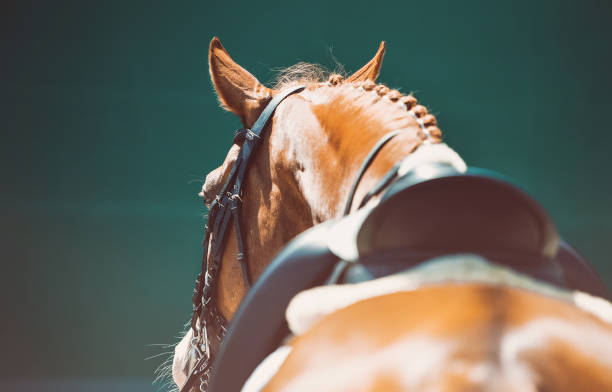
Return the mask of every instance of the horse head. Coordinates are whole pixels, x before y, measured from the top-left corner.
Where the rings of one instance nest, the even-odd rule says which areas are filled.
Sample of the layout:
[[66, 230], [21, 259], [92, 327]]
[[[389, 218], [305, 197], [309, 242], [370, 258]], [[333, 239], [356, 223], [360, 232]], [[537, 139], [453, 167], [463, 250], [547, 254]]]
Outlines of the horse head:
[[[382, 42], [376, 54], [364, 67], [345, 79], [335, 73], [323, 80], [317, 67], [302, 64], [288, 69], [274, 88], [266, 88], [253, 76], [232, 60], [218, 39], [214, 38], [210, 44], [209, 60], [211, 77], [222, 106], [239, 117], [246, 128], [250, 128], [268, 102], [278, 93], [297, 84], [306, 84], [306, 89], [285, 99], [277, 109], [257, 153], [249, 164], [242, 200], [250, 274], [254, 279], [258, 276], [271, 258], [293, 237], [312, 225], [339, 216], [355, 173], [370, 148], [381, 136], [390, 131], [401, 129], [403, 133], [385, 148], [385, 154], [375, 161], [362, 181], [354, 199], [359, 200], [370, 186], [400, 158], [406, 156], [426, 140], [438, 142], [441, 135], [434, 117], [410, 95], [406, 96], [375, 83], [382, 64], [385, 47]], [[235, 245], [230, 234], [219, 279], [220, 299], [219, 306], [222, 314], [229, 319], [239, 303], [246, 289], [235, 259]], [[236, 138], [223, 164], [207, 176], [201, 194], [209, 204], [219, 192], [235, 162], [243, 139]], [[419, 126], [418, 119], [424, 123], [426, 132]]]
[[[411, 95], [405, 95], [376, 82], [385, 52], [385, 43], [381, 43], [373, 58], [351, 76], [328, 74], [318, 66], [301, 63], [287, 69], [281, 74], [275, 87], [266, 87], [232, 59], [217, 38], [212, 38], [209, 51], [209, 66], [211, 78], [222, 107], [238, 116], [246, 130], [251, 127], [274, 97], [298, 85], [305, 85], [303, 90], [287, 97], [277, 108], [266, 129], [257, 152], [249, 163], [241, 196], [244, 237], [248, 262], [246, 274], [255, 281], [271, 259], [290, 239], [313, 225], [342, 215], [351, 185], [363, 159], [382, 136], [392, 131], [402, 131], [384, 147], [384, 154], [379, 154], [365, 172], [355, 190], [353, 208], [364, 197], [369, 189], [398, 161], [424, 143], [440, 143], [441, 134], [434, 116]], [[237, 244], [235, 227], [230, 227], [223, 252], [216, 290], [217, 307], [224, 318], [229, 321], [249, 288], [236, 256]], [[208, 206], [215, 201], [238, 159], [245, 135], [238, 132], [222, 165], [208, 174], [200, 194]], [[187, 342], [194, 331], [189, 331], [177, 349], [174, 361], [174, 378], [180, 386], [194, 364]]]

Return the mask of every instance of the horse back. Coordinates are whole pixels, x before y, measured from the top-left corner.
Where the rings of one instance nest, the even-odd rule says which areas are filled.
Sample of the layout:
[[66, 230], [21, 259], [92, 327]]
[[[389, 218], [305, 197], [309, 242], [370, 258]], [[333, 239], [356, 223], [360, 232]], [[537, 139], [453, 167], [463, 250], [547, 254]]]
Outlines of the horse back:
[[266, 387], [266, 391], [290, 390], [379, 391], [473, 391], [578, 391], [612, 391], [612, 325], [568, 302], [522, 289], [479, 283], [433, 285], [414, 291], [406, 291], [370, 298], [341, 309], [323, 318], [309, 330], [291, 342], [291, 351], [282, 366]]

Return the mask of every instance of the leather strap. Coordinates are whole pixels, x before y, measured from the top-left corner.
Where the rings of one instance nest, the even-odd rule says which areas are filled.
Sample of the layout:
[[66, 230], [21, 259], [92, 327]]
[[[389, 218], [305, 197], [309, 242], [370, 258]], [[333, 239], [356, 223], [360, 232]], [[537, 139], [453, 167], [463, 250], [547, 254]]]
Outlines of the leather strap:
[[385, 144], [402, 131], [397, 130], [388, 133], [382, 137], [370, 151], [362, 163], [360, 168], [353, 183], [353, 185], [349, 193], [343, 214], [344, 217], [349, 214], [357, 188], [361, 179], [379, 151], [380, 151]]
[[229, 227], [231, 219], [236, 231], [238, 247], [237, 258], [241, 265], [243, 275], [247, 286], [251, 286], [251, 278], [249, 274], [245, 243], [241, 226], [240, 212], [242, 205], [241, 195], [243, 181], [250, 159], [256, 151], [261, 140], [263, 131], [278, 105], [288, 96], [303, 90], [305, 86], [296, 86], [277, 95], [270, 101], [251, 128], [238, 130], [234, 137], [234, 142], [243, 141], [240, 152], [221, 191], [211, 205], [209, 209], [209, 216], [203, 241], [204, 248], [201, 272], [197, 278], [193, 296], [193, 313], [191, 324], [197, 344], [205, 344], [207, 354], [198, 358], [198, 365], [189, 376], [186, 384], [180, 392], [188, 391], [195, 385], [196, 381], [200, 380], [200, 390], [206, 389], [215, 353], [223, 338], [227, 329], [227, 322], [217, 309], [215, 302], [215, 287]]
[[403, 161], [400, 161], [394, 165], [379, 181], [364, 197], [358, 207], [358, 209], [362, 207], [373, 197], [377, 195], [388, 186], [392, 183], [393, 180], [397, 177], [399, 169]]

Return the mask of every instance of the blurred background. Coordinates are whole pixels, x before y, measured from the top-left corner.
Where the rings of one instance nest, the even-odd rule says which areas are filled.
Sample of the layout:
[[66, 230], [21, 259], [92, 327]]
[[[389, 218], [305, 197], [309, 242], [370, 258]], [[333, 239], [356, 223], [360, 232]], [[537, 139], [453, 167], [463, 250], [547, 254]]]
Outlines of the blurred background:
[[353, 72], [371, 58], [382, 39], [389, 45], [379, 81], [414, 94], [436, 114], [446, 141], [470, 164], [497, 170], [515, 179], [549, 210], [564, 237], [585, 255], [612, 286], [611, 132], [612, 92], [612, 3], [606, 0], [481, 2], [449, 1], [381, 2], [341, 1], [174, 2], [162, 1], [23, 1], [2, 3], [1, 74], [2, 161], [0, 298], [2, 302], [0, 390], [112, 390], [149, 391], [166, 390], [161, 382], [152, 385], [153, 371], [167, 356], [144, 359], [171, 350], [150, 344], [172, 344], [190, 316], [192, 287], [200, 262], [205, 209], [197, 194], [206, 173], [221, 164], [240, 121], [219, 108], [209, 79], [206, 59], [209, 40], [217, 34], [234, 59], [264, 82], [274, 79], [275, 69], [306, 60], [334, 68], [333, 56]]

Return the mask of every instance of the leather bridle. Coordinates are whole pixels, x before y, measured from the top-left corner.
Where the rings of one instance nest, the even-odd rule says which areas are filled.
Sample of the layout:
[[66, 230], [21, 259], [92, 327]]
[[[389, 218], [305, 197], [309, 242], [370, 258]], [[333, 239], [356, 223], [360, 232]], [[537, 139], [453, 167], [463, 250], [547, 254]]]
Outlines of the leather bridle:
[[187, 392], [199, 382], [199, 391], [206, 392], [214, 360], [214, 355], [217, 351], [226, 332], [228, 323], [219, 310], [216, 303], [216, 289], [217, 279], [230, 222], [233, 221], [237, 238], [238, 249], [237, 258], [241, 266], [245, 281], [250, 285], [251, 281], [248, 269], [247, 257], [240, 216], [242, 204], [242, 188], [247, 167], [263, 136], [263, 132], [276, 107], [288, 96], [302, 91], [305, 87], [299, 86], [280, 93], [271, 100], [250, 129], [238, 129], [235, 138], [244, 138], [239, 154], [221, 191], [210, 205], [203, 243], [203, 254], [201, 271], [196, 280], [193, 298], [193, 313], [191, 321], [193, 336], [191, 347], [196, 355], [196, 363], [180, 392]]
[[[271, 100], [250, 129], [238, 129], [234, 141], [244, 139], [238, 156], [222, 189], [210, 205], [203, 243], [203, 254], [201, 271], [196, 280], [193, 298], [193, 312], [191, 323], [193, 334], [191, 349], [195, 352], [196, 362], [180, 392], [189, 392], [199, 381], [199, 391], [206, 392], [211, 374], [215, 355], [227, 331], [228, 323], [219, 310], [216, 303], [216, 290], [217, 278], [231, 220], [234, 224], [238, 247], [237, 259], [240, 264], [245, 282], [250, 286], [251, 280], [248, 269], [247, 257], [241, 224], [242, 188], [247, 167], [262, 138], [265, 127], [279, 104], [287, 97], [304, 90], [305, 86], [298, 86], [280, 93]], [[378, 153], [386, 143], [402, 131], [396, 130], [384, 135], [369, 152], [359, 169], [347, 198], [343, 215], [347, 215], [350, 211], [357, 188], [365, 172]], [[390, 169], [362, 200], [358, 207], [362, 206], [369, 200], [383, 190], [396, 178], [399, 164]], [[415, 116], [422, 130], [425, 131], [423, 123]]]

